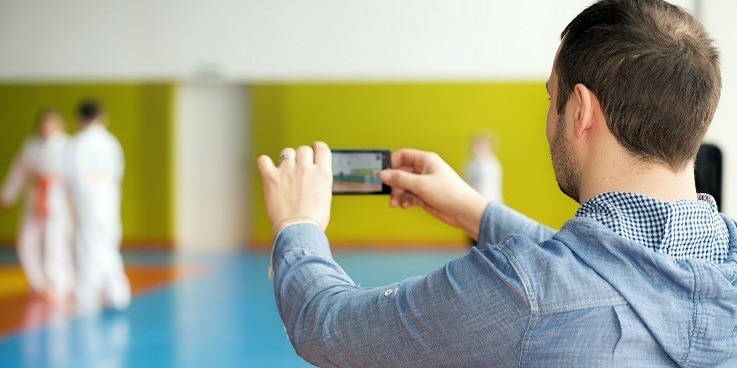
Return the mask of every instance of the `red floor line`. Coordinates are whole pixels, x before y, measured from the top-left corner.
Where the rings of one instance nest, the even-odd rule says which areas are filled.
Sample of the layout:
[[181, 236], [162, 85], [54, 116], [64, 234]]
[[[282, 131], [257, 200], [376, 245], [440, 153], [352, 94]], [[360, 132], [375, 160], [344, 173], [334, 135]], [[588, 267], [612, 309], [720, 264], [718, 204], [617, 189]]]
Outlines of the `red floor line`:
[[[67, 319], [74, 315], [72, 299], [54, 302], [47, 300], [41, 296], [28, 294], [22, 294], [0, 299], [0, 340], [11, 335], [40, 327], [52, 322]], [[202, 276], [210, 269], [204, 265], [150, 266], [135, 265], [126, 267], [126, 273], [130, 280], [132, 293], [134, 297], [160, 289], [175, 283]]]

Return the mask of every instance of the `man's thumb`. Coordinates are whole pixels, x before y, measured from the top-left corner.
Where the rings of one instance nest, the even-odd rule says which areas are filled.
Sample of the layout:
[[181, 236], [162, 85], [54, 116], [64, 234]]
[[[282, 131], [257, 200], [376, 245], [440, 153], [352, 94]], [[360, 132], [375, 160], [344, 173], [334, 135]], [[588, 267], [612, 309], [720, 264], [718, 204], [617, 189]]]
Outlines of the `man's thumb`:
[[419, 175], [405, 171], [401, 170], [393, 169], [386, 169], [381, 172], [379, 176], [382, 182], [394, 188], [398, 188], [408, 190], [414, 192], [415, 187], [417, 184], [419, 179]]

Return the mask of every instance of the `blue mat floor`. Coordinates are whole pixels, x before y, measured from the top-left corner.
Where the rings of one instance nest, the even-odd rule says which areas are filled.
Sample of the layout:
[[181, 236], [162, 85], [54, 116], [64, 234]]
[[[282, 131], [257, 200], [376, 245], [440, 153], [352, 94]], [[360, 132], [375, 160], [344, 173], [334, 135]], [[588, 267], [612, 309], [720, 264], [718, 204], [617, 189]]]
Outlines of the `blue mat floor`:
[[[0, 367], [158, 367], [301, 367], [310, 365], [298, 357], [287, 340], [275, 306], [271, 280], [267, 278], [268, 254], [233, 253], [219, 256], [202, 257], [197, 261], [204, 264], [208, 270], [198, 277], [187, 279], [135, 297], [128, 311], [117, 313], [108, 312], [94, 317], [74, 317], [51, 322], [39, 328], [23, 331], [0, 339]], [[351, 252], [336, 254], [336, 258], [356, 283], [365, 286], [379, 286], [411, 276], [423, 274], [462, 254], [458, 252], [411, 252], [405, 253]], [[173, 257], [137, 255], [126, 257], [126, 262], [156, 263], [173, 261]]]

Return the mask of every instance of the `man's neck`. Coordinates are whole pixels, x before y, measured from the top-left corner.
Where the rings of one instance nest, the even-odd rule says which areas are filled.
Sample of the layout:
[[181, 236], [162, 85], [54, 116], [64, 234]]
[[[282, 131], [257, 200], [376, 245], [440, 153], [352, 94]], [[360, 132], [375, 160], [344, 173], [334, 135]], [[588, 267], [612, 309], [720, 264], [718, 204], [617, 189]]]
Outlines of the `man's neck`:
[[593, 164], [589, 176], [581, 178], [580, 203], [584, 203], [596, 195], [608, 192], [631, 192], [641, 194], [668, 202], [672, 202], [683, 199], [696, 200], [697, 196], [694, 173], [694, 163], [690, 162], [684, 169], [674, 172], [663, 164], [644, 161], [628, 154], [609, 157], [620, 157], [617, 161], [609, 159], [605, 164]]
[[89, 128], [100, 127], [104, 127], [104, 125], [98, 120], [94, 120], [82, 125], [82, 126], [81, 130], [85, 130]]

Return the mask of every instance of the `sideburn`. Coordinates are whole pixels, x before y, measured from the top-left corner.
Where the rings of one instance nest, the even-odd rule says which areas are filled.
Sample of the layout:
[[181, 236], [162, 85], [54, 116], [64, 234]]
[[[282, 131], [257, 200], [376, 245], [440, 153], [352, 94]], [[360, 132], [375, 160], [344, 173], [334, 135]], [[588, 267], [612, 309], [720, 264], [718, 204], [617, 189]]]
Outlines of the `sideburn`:
[[570, 144], [566, 137], [567, 128], [565, 124], [564, 115], [559, 113], [555, 135], [550, 149], [556, 180], [561, 191], [566, 195], [578, 203], [580, 199], [580, 175], [573, 162]]

